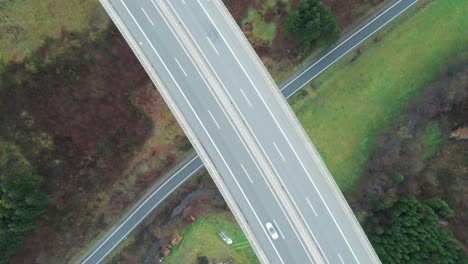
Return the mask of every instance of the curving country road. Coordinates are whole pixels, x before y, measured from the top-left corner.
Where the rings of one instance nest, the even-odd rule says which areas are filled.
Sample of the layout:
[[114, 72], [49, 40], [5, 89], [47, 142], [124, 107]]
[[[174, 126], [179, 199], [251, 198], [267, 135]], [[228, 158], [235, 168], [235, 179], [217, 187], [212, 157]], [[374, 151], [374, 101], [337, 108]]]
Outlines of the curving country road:
[[[179, 165], [179, 169], [172, 171], [165, 176], [156, 188], [154, 188], [150, 194], [142, 198], [137, 205], [126, 215], [123, 218], [116, 227], [112, 229], [91, 248], [77, 263], [100, 263], [110, 251], [114, 248], [157, 206], [174, 190], [192, 175], [203, 167], [201, 159], [194, 155], [185, 160], [183, 165]], [[335, 62], [348, 53], [355, 47], [417, 2], [417, 0], [409, 0], [407, 1], [397, 1], [374, 18], [370, 19], [367, 23], [354, 33], [344, 40], [324, 56], [317, 60], [311, 65], [304, 68], [284, 83], [282, 84], [280, 89], [284, 97], [288, 98], [315, 77], [329, 67]]]

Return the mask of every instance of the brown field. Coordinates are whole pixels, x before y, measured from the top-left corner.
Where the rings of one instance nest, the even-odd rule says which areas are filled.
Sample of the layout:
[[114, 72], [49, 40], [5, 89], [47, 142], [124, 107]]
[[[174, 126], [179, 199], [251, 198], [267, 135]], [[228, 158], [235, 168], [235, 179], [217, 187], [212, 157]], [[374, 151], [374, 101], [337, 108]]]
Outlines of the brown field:
[[182, 131], [132, 52], [115, 28], [111, 27], [103, 32], [90, 34], [64, 33], [58, 40], [50, 40], [28, 59], [21, 63], [8, 64], [1, 76], [0, 99], [0, 138], [18, 146], [22, 153], [38, 170], [42, 178], [40, 189], [49, 196], [49, 204], [38, 225], [12, 259], [10, 263], [63, 263], [69, 261], [84, 248], [91, 240], [111, 226], [126, 209], [166, 171], [179, 162], [191, 148]]

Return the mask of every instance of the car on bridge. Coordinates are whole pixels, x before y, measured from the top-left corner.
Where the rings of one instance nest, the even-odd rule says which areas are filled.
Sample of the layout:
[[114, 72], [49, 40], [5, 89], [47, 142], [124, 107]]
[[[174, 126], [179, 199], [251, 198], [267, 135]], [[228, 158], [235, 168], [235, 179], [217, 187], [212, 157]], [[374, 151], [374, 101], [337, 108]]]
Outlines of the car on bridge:
[[266, 225], [266, 227], [269, 233], [273, 240], [275, 240], [279, 237], [277, 232], [275, 228], [274, 227], [271, 222], [267, 222]]

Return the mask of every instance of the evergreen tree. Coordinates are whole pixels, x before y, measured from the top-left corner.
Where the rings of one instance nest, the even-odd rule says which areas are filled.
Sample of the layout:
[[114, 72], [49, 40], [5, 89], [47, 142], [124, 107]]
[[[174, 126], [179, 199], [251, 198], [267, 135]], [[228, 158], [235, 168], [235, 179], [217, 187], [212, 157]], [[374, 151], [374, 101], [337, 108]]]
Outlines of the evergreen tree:
[[438, 198], [434, 198], [427, 201], [426, 204], [432, 208], [432, 209], [439, 218], [444, 219], [446, 220], [451, 218], [455, 215], [453, 211], [449, 206], [446, 201], [443, 200]]
[[38, 180], [38, 176], [34, 169], [30, 167], [27, 163], [20, 161], [19, 156], [10, 146], [0, 150], [0, 263], [4, 263], [22, 242], [25, 235], [34, 228], [36, 219], [43, 211], [47, 203], [47, 197], [37, 190]]
[[339, 36], [340, 32], [336, 24], [335, 18], [331, 12], [330, 8], [324, 5], [318, 0], [303, 0], [288, 16], [286, 22], [287, 31], [292, 35], [306, 48], [310, 45], [311, 41], [322, 39], [331, 42], [336, 41]]
[[377, 212], [375, 217], [371, 221], [370, 239], [383, 264], [384, 263], [441, 263], [452, 264], [461, 263], [464, 257], [463, 246], [454, 238], [452, 233], [438, 224], [438, 216], [430, 206], [419, 201], [413, 197], [407, 198], [402, 198], [392, 207], [386, 210]]

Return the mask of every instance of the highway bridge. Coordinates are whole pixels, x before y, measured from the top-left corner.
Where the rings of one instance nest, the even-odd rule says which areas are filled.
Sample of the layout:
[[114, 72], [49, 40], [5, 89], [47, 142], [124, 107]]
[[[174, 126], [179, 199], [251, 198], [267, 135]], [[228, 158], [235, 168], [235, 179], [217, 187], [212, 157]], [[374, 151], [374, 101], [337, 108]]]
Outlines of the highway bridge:
[[[123, 34], [162, 94], [184, 129], [254, 247], [261, 261], [267, 263], [379, 263], [377, 257], [325, 166], [283, 97], [233, 20], [220, 1], [148, 1], [102, 0], [103, 4]], [[383, 17], [387, 12], [372, 21], [382, 18], [383, 23], [370, 23], [369, 31], [360, 30], [350, 37], [350, 44], [337, 46], [334, 50], [309, 68], [306, 72], [310, 72], [317, 65], [323, 70], [393, 18], [397, 13]], [[265, 223], [272, 223], [279, 235], [275, 240], [267, 229]], [[93, 255], [83, 261], [87, 263], [97, 263], [105, 256]], [[308, 77], [301, 74], [284, 87], [290, 87]], [[399, 1], [391, 9], [401, 13], [412, 4], [398, 10]]]

